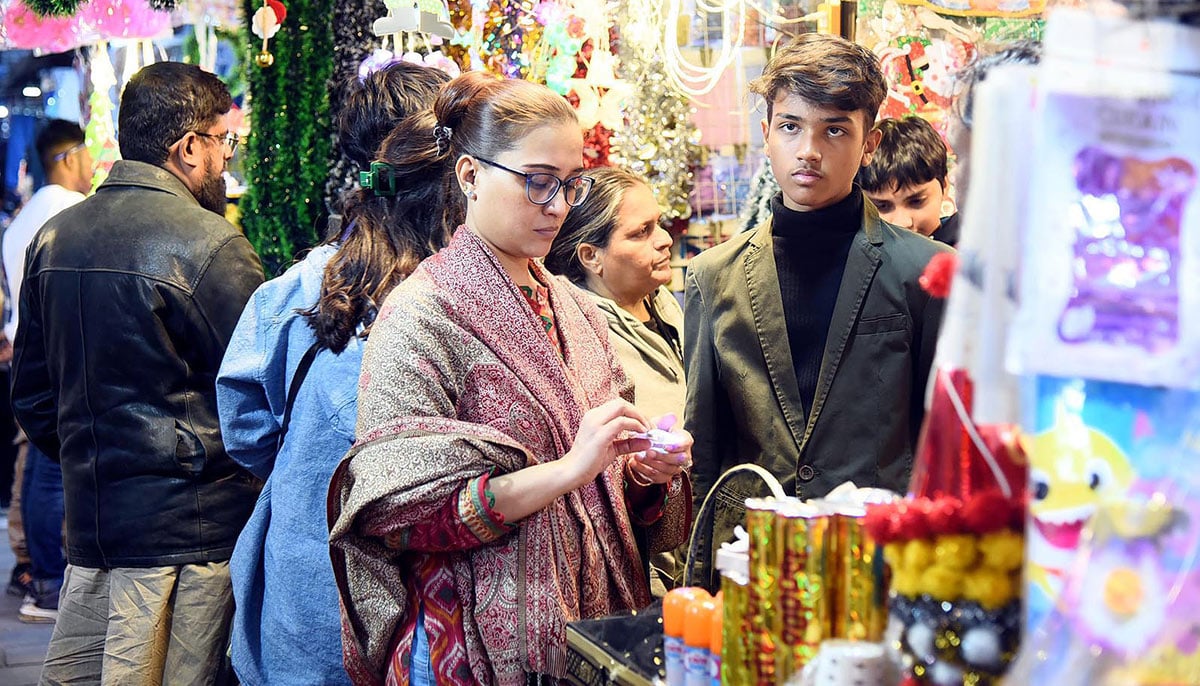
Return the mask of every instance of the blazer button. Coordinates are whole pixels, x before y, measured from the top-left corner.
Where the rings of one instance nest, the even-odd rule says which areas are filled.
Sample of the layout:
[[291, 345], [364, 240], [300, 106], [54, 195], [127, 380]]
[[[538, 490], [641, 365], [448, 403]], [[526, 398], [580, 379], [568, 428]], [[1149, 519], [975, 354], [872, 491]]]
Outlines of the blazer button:
[[815, 470], [811, 466], [806, 464], [801, 466], [798, 473], [800, 480], [807, 482], [812, 481], [816, 474]]

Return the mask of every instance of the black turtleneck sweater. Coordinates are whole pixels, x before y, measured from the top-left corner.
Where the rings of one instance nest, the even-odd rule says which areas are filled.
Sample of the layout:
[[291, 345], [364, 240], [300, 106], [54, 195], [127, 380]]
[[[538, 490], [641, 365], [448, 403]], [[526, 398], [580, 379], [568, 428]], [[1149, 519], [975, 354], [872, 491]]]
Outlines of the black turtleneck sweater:
[[805, 415], [811, 411], [826, 342], [849, 251], [855, 236], [862, 226], [863, 196], [857, 185], [846, 198], [828, 207], [808, 212], [793, 211], [784, 206], [781, 195], [776, 195], [772, 202], [773, 226], [773, 247], [790, 349]]

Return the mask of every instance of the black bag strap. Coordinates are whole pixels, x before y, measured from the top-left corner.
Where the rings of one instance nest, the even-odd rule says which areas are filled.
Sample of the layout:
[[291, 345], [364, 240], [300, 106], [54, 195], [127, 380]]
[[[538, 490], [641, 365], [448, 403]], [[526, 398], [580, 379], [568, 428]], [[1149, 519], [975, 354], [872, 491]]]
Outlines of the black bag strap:
[[313, 343], [306, 351], [300, 362], [290, 385], [286, 401], [284, 414], [277, 441], [277, 453], [281, 448], [289, 426], [293, 407], [300, 388], [311, 367], [320, 348], [320, 343]]

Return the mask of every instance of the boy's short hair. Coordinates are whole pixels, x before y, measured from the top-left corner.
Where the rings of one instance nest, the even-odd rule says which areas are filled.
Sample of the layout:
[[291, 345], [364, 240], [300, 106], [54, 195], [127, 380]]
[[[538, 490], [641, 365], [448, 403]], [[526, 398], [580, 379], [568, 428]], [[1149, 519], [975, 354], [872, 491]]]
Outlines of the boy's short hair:
[[907, 116], [902, 118], [886, 119], [878, 123], [875, 128], [881, 133], [880, 141], [869, 164], [861, 168], [858, 174], [858, 182], [864, 191], [873, 192], [919, 186], [934, 180], [944, 183], [948, 175], [948, 149], [943, 139], [927, 121], [917, 116]]
[[50, 119], [43, 127], [38, 134], [35, 141], [35, 147], [44, 170], [49, 170], [54, 161], [55, 156], [75, 146], [85, 142], [85, 133], [76, 122], [59, 119]]
[[845, 111], [863, 111], [866, 115], [866, 128], [871, 126], [886, 95], [886, 84], [876, 56], [866, 48], [840, 37], [826, 34], [809, 33], [800, 35], [778, 51], [765, 67], [761, 75], [749, 84], [750, 91], [765, 98], [767, 105], [767, 118], [771, 117], [773, 104], [781, 90], [800, 97], [812, 103]]

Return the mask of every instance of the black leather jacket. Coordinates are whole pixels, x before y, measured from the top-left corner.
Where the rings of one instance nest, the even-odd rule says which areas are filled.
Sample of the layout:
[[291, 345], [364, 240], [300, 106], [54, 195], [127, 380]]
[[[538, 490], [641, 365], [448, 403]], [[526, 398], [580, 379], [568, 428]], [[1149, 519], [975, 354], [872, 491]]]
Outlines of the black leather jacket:
[[118, 161], [95, 195], [50, 219], [28, 247], [13, 370], [13, 410], [30, 439], [51, 458], [61, 461], [66, 504], [68, 561], [74, 565], [96, 568], [167, 566], [227, 560], [256, 499], [260, 484], [226, 455], [221, 440], [215, 402], [215, 377], [232, 331], [249, 296], [263, 280], [262, 266], [246, 238], [223, 218], [201, 207], [183, 183], [163, 168], [139, 162]]

